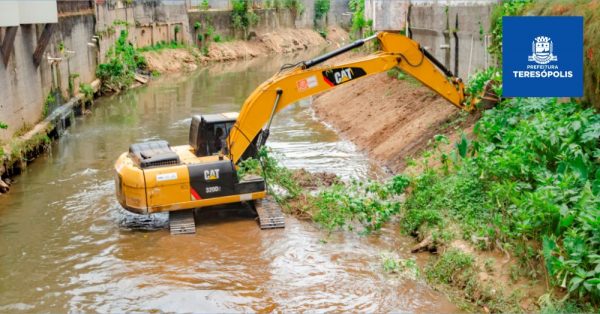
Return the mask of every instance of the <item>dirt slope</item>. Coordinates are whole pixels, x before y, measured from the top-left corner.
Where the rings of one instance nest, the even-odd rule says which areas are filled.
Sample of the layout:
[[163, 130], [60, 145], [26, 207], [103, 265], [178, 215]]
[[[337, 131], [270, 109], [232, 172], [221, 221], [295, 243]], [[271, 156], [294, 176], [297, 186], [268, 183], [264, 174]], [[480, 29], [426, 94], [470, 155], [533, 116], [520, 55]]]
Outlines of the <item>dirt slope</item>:
[[[247, 41], [243, 41], [239, 40], [227, 42], [213, 43], [209, 46], [208, 54], [205, 56], [196, 48], [166, 49], [158, 51], [151, 51], [143, 53], [147, 61], [150, 70], [155, 70], [162, 73], [191, 71], [196, 69], [199, 63], [211, 61], [226, 61], [238, 59], [249, 58], [266, 55], [273, 53], [287, 53], [312, 47], [321, 46], [325, 45], [327, 42], [319, 33], [311, 29], [281, 29], [274, 32], [259, 34], [251, 40]], [[348, 41], [348, 35], [344, 30], [337, 28], [329, 28], [329, 34], [328, 41], [335, 42]]]
[[399, 80], [388, 77], [385, 72], [357, 81], [350, 82], [317, 97], [312, 104], [319, 117], [339, 130], [343, 137], [353, 142], [361, 149], [367, 152], [369, 156], [395, 172], [402, 170], [406, 166], [405, 158], [413, 156], [427, 146], [427, 142], [436, 134], [442, 133], [445, 124], [455, 118], [459, 110], [427, 88], [412, 80]]

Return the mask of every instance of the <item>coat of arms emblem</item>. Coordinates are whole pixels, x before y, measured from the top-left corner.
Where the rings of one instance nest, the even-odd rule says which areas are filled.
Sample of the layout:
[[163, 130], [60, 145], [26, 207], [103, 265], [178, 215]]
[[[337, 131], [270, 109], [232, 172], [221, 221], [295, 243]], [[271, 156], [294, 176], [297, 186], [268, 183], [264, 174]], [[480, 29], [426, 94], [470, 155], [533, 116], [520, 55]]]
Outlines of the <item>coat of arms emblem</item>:
[[557, 56], [553, 55], [553, 43], [550, 37], [543, 36], [537, 36], [532, 43], [532, 55], [528, 56], [528, 61], [533, 61], [539, 64], [546, 64], [552, 61], [557, 61]]

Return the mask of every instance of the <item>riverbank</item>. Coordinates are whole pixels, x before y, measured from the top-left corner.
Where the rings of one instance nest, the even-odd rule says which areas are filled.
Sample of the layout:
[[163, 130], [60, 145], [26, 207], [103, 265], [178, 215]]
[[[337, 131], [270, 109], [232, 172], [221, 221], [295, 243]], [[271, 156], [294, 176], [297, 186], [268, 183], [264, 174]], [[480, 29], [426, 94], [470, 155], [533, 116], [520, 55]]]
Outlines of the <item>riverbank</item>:
[[173, 49], [163, 49], [155, 51], [147, 51], [142, 53], [146, 60], [150, 71], [156, 71], [160, 73], [175, 73], [195, 70], [198, 66], [211, 62], [220, 62], [251, 58], [273, 54], [283, 54], [325, 45], [329, 43], [337, 44], [348, 41], [349, 36], [343, 29], [331, 27], [328, 31], [327, 39], [322, 37], [318, 32], [312, 29], [281, 29], [275, 32], [259, 33], [248, 41], [237, 40], [225, 42], [214, 42], [210, 43], [205, 53], [195, 47], [185, 47]]
[[[393, 173], [403, 173], [386, 182], [366, 184], [366, 188], [347, 185], [324, 190], [301, 207], [311, 212], [310, 216], [328, 230], [344, 229], [357, 221], [368, 227], [384, 215], [386, 223], [396, 217], [401, 232], [415, 237], [414, 254], [426, 254], [428, 261], [421, 269], [423, 278], [452, 297], [459, 306], [481, 312], [597, 311], [597, 260], [596, 224], [598, 197], [597, 129], [600, 116], [590, 108], [594, 105], [574, 100], [560, 103], [555, 99], [510, 99], [481, 115], [464, 115], [415, 82], [407, 79], [397, 80], [395, 72], [347, 84], [318, 97], [313, 104], [316, 114]], [[395, 181], [408, 183], [404, 200], [396, 200], [389, 194], [398, 193]], [[406, 261], [391, 261], [395, 265], [405, 265]], [[570, 262], [580, 270], [569, 267]], [[574, 240], [580, 247], [573, 247]]]
[[417, 158], [419, 153], [428, 147], [428, 142], [437, 134], [445, 134], [455, 139], [457, 129], [469, 129], [475, 121], [438, 95], [412, 78], [404, 77], [400, 80], [384, 72], [358, 81], [350, 82], [316, 97], [313, 103], [313, 107], [318, 117], [338, 130], [343, 137], [351, 141], [372, 158], [391, 172], [401, 172], [412, 158]]

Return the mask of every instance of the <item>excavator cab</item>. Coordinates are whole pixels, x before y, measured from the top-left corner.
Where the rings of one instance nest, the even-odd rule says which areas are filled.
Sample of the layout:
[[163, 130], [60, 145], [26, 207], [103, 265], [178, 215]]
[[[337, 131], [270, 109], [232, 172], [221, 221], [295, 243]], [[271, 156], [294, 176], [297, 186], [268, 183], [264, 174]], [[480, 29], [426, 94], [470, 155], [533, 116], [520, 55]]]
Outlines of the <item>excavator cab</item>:
[[222, 153], [227, 155], [227, 146], [226, 139], [230, 132], [238, 117], [238, 112], [229, 112], [227, 113], [200, 115], [194, 115], [190, 126], [189, 141], [189, 145], [194, 149], [196, 156], [200, 157], [213, 155]]

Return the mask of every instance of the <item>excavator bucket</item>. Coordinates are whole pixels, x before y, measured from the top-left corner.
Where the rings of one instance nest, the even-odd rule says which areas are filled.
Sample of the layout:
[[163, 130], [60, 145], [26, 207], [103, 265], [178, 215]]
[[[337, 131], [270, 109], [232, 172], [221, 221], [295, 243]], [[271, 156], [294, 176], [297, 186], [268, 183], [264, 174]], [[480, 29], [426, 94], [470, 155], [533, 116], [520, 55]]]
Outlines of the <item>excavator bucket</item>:
[[485, 86], [483, 91], [478, 100], [477, 106], [482, 110], [490, 109], [497, 105], [500, 101], [500, 96], [495, 93], [493, 86], [498, 83], [494, 81], [489, 81]]

